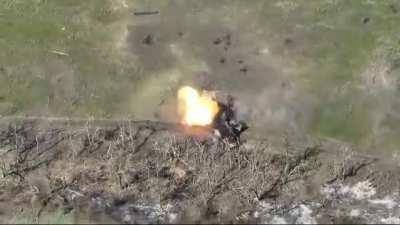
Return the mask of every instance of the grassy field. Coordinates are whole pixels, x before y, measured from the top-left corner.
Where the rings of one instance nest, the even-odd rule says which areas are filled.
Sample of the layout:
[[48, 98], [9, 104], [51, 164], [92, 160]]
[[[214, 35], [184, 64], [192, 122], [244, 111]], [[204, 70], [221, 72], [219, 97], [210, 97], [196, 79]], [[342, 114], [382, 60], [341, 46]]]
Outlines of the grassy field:
[[[218, 90], [234, 93], [245, 107], [244, 116], [256, 130], [284, 130], [289, 129], [318, 136], [335, 138], [356, 144], [361, 149], [384, 149], [389, 152], [398, 152], [400, 129], [400, 94], [399, 90], [400, 66], [400, 3], [395, 0], [375, 1], [371, 0], [359, 1], [335, 0], [303, 1], [189, 1], [67, 0], [2, 0], [0, 6], [0, 116], [22, 115], [152, 119], [170, 118], [176, 88], [183, 83], [191, 82], [196, 79], [197, 74], [208, 73]], [[134, 11], [158, 10], [160, 14], [149, 16], [135, 16]], [[218, 43], [229, 33], [229, 43]]]

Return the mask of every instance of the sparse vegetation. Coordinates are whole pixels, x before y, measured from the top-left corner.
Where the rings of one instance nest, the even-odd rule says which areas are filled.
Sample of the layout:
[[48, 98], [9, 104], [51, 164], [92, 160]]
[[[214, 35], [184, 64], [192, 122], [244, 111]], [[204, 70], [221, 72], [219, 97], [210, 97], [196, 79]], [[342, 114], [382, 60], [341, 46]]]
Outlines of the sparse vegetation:
[[[13, 221], [17, 218], [28, 221], [79, 222], [85, 221], [96, 222], [112, 221], [117, 222], [169, 222], [173, 221], [165, 213], [172, 208], [176, 214], [174, 222], [205, 222], [234, 223], [258, 220], [250, 216], [244, 220], [243, 216], [255, 211], [261, 202], [275, 203], [271, 210], [282, 213], [294, 206], [290, 202], [318, 200], [321, 185], [338, 181], [351, 177], [362, 179], [363, 175], [359, 176], [360, 168], [339, 180], [335, 179], [348, 168], [365, 163], [365, 158], [349, 154], [338, 172], [327, 166], [332, 161], [336, 166], [343, 162], [342, 154], [329, 152], [334, 149], [325, 149], [321, 144], [312, 144], [307, 147], [295, 146], [289, 136], [286, 140], [286, 144], [281, 146], [286, 149], [285, 153], [276, 150], [280, 146], [273, 146], [267, 142], [250, 142], [238, 147], [232, 148], [210, 137], [202, 139], [185, 135], [180, 132], [178, 125], [147, 122], [127, 122], [116, 125], [112, 122], [99, 126], [95, 121], [85, 124], [76, 124], [66, 121], [47, 122], [41, 121], [22, 121], [22, 123], [11, 123], [9, 127], [2, 126], [0, 146], [10, 149], [2, 154], [1, 162], [3, 166], [2, 189], [2, 199], [6, 196], [9, 205], [13, 205], [12, 211], [21, 213], [7, 215], [3, 221]], [[129, 215], [124, 209], [130, 207], [139, 207]], [[373, 170], [372, 161], [368, 164], [369, 170]], [[142, 212], [149, 216], [142, 218]], [[304, 186], [305, 181], [312, 182]]]

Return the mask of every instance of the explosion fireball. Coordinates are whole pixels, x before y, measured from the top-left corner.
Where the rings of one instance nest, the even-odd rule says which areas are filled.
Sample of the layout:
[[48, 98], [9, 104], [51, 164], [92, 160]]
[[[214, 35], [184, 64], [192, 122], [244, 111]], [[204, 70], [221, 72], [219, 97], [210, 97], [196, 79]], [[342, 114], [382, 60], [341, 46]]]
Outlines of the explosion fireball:
[[197, 90], [189, 86], [184, 86], [178, 90], [178, 108], [179, 114], [181, 118], [181, 123], [192, 126], [196, 125], [201, 126], [205, 126], [211, 124], [219, 110], [218, 103], [214, 101], [210, 93], [203, 91], [200, 95]]

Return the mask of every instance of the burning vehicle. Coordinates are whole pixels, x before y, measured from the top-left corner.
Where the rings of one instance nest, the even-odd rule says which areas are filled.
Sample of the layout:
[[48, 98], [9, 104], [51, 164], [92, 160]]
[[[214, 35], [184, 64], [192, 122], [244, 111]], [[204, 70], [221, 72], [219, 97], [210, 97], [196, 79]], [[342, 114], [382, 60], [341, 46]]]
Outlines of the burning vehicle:
[[226, 141], [230, 144], [234, 144], [235, 145], [240, 144], [240, 134], [249, 128], [247, 124], [243, 121], [238, 121], [237, 119], [235, 107], [235, 100], [233, 96], [228, 95], [226, 103], [217, 100], [214, 92], [207, 91], [203, 90], [201, 93], [192, 87], [184, 86], [178, 90], [178, 111], [181, 118], [181, 123], [187, 126], [200, 126], [209, 127], [213, 129], [214, 134], [222, 140]]
[[220, 109], [217, 114], [212, 124], [215, 130], [216, 134], [222, 138], [227, 138], [231, 142], [235, 142], [240, 143], [240, 134], [249, 128], [247, 124], [243, 121], [237, 121], [236, 111], [234, 106], [235, 100], [232, 96], [228, 95], [227, 104], [221, 103], [223, 102], [218, 102], [219, 108]]

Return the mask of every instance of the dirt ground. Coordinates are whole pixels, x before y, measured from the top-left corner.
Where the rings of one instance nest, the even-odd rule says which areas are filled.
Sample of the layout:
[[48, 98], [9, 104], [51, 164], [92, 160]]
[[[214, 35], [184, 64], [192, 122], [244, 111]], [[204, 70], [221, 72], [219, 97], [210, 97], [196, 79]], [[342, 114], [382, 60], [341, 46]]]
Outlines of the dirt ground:
[[246, 136], [244, 144], [236, 148], [229, 148], [204, 128], [188, 129], [176, 124], [145, 121], [66, 121], [27, 120], [12, 121], [2, 120], [0, 126], [0, 141], [2, 173], [0, 195], [0, 217], [2, 223], [48, 222], [53, 223], [245, 223], [253, 222], [264, 223], [305, 223], [392, 222], [400, 216], [396, 197], [400, 186], [399, 167], [394, 162], [356, 153], [347, 144], [328, 140], [299, 139], [289, 136], [278, 142], [256, 140]]

